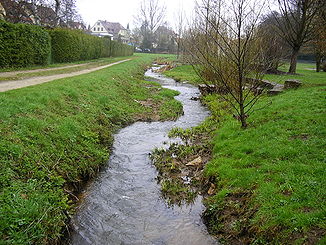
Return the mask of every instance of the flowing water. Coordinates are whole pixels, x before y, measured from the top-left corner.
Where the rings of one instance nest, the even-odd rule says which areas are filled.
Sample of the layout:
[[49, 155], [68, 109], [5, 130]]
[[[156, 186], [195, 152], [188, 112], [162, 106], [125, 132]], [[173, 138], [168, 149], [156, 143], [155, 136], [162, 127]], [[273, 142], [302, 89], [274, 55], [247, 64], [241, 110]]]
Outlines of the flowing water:
[[190, 99], [199, 95], [198, 89], [190, 85], [177, 83], [173, 80], [150, 70], [144, 74], [152, 80], [160, 82], [164, 87], [179, 91], [180, 95], [175, 98], [183, 104], [184, 114], [177, 121], [159, 122], [137, 122], [121, 130], [115, 135], [113, 149], [106, 169], [100, 173], [98, 177], [86, 190], [85, 198], [72, 221], [73, 229], [71, 237], [71, 244], [79, 245], [88, 244], [110, 244], [114, 245], [123, 244], [148, 244], [163, 245], [167, 244], [176, 245], [180, 244], [189, 245], [195, 245], [218, 244], [215, 240], [208, 234], [200, 216], [204, 208], [200, 195], [192, 205], [176, 206], [172, 208], [167, 206], [160, 194], [160, 188], [156, 180], [157, 173], [149, 158], [149, 153], [156, 147], [162, 147], [164, 142], [170, 141], [166, 134], [174, 127], [188, 128], [200, 124], [210, 113], [198, 102]]

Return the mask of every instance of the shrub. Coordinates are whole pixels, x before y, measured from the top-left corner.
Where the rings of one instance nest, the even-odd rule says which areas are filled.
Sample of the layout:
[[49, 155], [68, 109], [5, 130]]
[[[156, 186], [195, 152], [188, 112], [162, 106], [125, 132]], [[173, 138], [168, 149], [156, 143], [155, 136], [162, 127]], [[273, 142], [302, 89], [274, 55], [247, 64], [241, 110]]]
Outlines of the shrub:
[[103, 39], [102, 37], [102, 44], [103, 46], [101, 50], [101, 57], [110, 57], [111, 55], [111, 40], [108, 38], [104, 37]]
[[111, 49], [112, 51], [111, 56], [115, 57], [120, 56], [128, 56], [132, 55], [134, 51], [134, 47], [124, 44], [115, 41], [111, 41]]
[[34, 65], [45, 65], [51, 62], [55, 63], [70, 62], [85, 60], [95, 59], [103, 57], [118, 56], [128, 56], [133, 54], [133, 47], [113, 41], [107, 38], [102, 38], [90, 35], [78, 30], [74, 30], [58, 28], [53, 30], [45, 31], [42, 27], [25, 24], [14, 24], [0, 21], [0, 68], [13, 67], [24, 67]]
[[52, 41], [52, 60], [54, 63], [69, 62], [84, 60], [95, 59], [101, 57], [103, 47], [102, 40], [97, 37], [86, 34], [79, 30], [59, 29], [60, 28], [49, 31]]
[[52, 40], [52, 61], [55, 63], [94, 59], [104, 57], [115, 56], [125, 56], [133, 54], [133, 47], [110, 40], [106, 38], [102, 38], [83, 33], [82, 31], [65, 29], [58, 28], [50, 31], [50, 33]]
[[50, 37], [47, 31], [38, 26], [31, 25], [25, 24], [14, 24], [0, 21], [0, 67], [23, 67], [33, 65], [45, 65], [50, 62], [51, 48]]

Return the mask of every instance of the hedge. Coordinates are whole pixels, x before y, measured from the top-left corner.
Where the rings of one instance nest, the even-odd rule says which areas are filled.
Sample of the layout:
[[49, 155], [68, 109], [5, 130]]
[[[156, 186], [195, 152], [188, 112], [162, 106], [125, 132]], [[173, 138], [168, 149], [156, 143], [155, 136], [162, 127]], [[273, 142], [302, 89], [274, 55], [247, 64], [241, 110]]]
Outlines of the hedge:
[[99, 58], [101, 54], [102, 42], [100, 39], [94, 36], [88, 35], [76, 30], [60, 29], [55, 29], [48, 32], [51, 34], [52, 50], [52, 61], [55, 63], [66, 62], [70, 62], [82, 60], [94, 59]]
[[128, 56], [133, 54], [133, 47], [114, 41], [112, 41], [106, 38], [102, 38], [83, 33], [82, 31], [65, 29], [58, 28], [50, 31], [51, 39], [52, 37], [52, 60], [54, 63], [67, 62], [71, 62], [75, 61], [93, 59], [112, 56], [114, 57], [119, 56]]
[[14, 24], [0, 21], [0, 67], [22, 67], [34, 65], [45, 65], [50, 62], [51, 48], [50, 37], [47, 31], [42, 28], [38, 26], [31, 25], [25, 24]]
[[134, 47], [120, 43], [115, 41], [111, 41], [111, 52], [112, 50], [111, 56], [115, 57], [120, 56], [128, 56], [132, 55], [134, 51]]
[[0, 68], [13, 67], [23, 67], [35, 65], [45, 65], [51, 62], [55, 63], [70, 62], [94, 59], [105, 57], [129, 56], [133, 54], [134, 47], [107, 39], [94, 36], [85, 33], [79, 30], [74, 30], [58, 28], [51, 30], [46, 30], [38, 26], [26, 24], [14, 24], [0, 21]]

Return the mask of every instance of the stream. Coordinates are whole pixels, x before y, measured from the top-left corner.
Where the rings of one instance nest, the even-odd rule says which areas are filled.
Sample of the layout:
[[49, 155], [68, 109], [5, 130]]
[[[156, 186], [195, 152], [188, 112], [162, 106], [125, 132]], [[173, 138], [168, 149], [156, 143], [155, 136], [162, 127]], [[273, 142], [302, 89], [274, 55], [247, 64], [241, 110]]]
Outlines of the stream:
[[210, 113], [198, 102], [190, 99], [199, 96], [198, 88], [188, 84], [179, 83], [158, 73], [153, 72], [151, 68], [145, 74], [150, 80], [159, 82], [163, 87], [179, 91], [180, 95], [175, 98], [183, 104], [184, 115], [176, 121], [158, 122], [137, 122], [119, 131], [114, 137], [114, 142], [112, 152], [106, 168], [100, 173], [96, 179], [89, 184], [85, 191], [85, 197], [72, 220], [73, 229], [70, 243], [75, 245], [92, 244], [102, 245], [107, 244], [117, 245], [121, 244], [176, 245], [198, 245], [217, 244], [216, 240], [209, 235], [202, 221], [200, 216], [204, 209], [202, 199], [199, 195], [193, 204], [180, 206], [169, 207], [161, 197], [160, 188], [156, 181], [157, 172], [149, 157], [149, 153], [156, 147], [164, 147], [164, 142], [171, 142], [167, 135], [173, 127], [189, 128], [200, 124]]

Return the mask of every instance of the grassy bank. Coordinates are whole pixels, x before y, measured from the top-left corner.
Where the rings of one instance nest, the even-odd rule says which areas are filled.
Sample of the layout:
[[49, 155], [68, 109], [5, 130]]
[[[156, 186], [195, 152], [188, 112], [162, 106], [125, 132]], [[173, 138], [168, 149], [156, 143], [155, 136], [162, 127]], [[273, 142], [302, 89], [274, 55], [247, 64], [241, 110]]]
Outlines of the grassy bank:
[[[326, 185], [325, 174], [325, 150], [326, 146], [325, 109], [326, 73], [317, 73], [311, 70], [306, 70], [304, 65], [299, 65], [298, 76], [305, 83], [302, 88], [295, 90], [288, 90], [277, 96], [262, 98], [255, 108], [264, 108], [254, 112], [248, 119], [249, 127], [245, 130], [241, 129], [239, 123], [224, 109], [225, 103], [220, 100], [218, 96], [209, 96], [204, 99], [212, 111], [213, 116], [200, 127], [191, 131], [176, 130], [171, 136], [180, 136], [190, 140], [190, 145], [179, 149], [172, 149], [173, 153], [180, 154], [173, 160], [179, 164], [174, 164], [180, 171], [185, 172], [194, 167], [185, 165], [198, 156], [203, 156], [204, 174], [201, 179], [197, 178], [186, 191], [200, 192], [207, 196], [205, 203], [207, 209], [204, 216], [210, 231], [219, 237], [222, 243], [231, 244], [325, 244], [326, 220], [325, 189]], [[182, 81], [196, 78], [191, 81], [195, 84], [199, 80], [189, 66], [184, 66], [167, 72]], [[211, 151], [211, 159], [205, 166], [207, 151]], [[198, 186], [198, 179], [202, 182], [199, 190], [192, 188]], [[163, 162], [170, 163], [171, 161], [163, 156]], [[208, 137], [210, 138], [203, 147], [202, 143]], [[178, 196], [183, 194], [180, 186]], [[272, 75], [277, 79], [281, 80], [283, 76], [279, 77]], [[183, 192], [189, 196], [190, 192]], [[264, 106], [271, 102], [270, 106]]]
[[[325, 85], [326, 81], [325, 80], [326, 73], [322, 71], [317, 73], [314, 69], [315, 69], [316, 65], [312, 63], [298, 63], [297, 68], [297, 74], [293, 75], [284, 74], [282, 75], [272, 75], [268, 74], [263, 78], [265, 79], [279, 83], [283, 84], [285, 80], [290, 79], [295, 79], [299, 80], [306, 86], [308, 86]], [[284, 72], [288, 71], [289, 67], [289, 64], [286, 64], [282, 66], [281, 65], [280, 70]]]
[[[62, 63], [55, 63], [44, 65], [34, 65], [25, 67], [9, 68], [0, 68], [0, 72], [8, 72], [21, 71], [32, 70], [41, 69], [54, 68], [58, 68], [71, 65], [86, 64], [96, 62], [94, 63], [104, 61], [111, 58], [101, 58], [97, 59], [88, 60], [72, 62]], [[116, 58], [118, 58], [117, 56]], [[122, 58], [121, 56], [120, 58]]]
[[66, 66], [78, 65], [79, 66], [67, 67], [58, 66], [48, 67], [46, 66], [39, 69], [46, 69], [44, 70], [39, 70], [33, 69], [26, 72], [23, 71], [25, 70], [17, 70], [17, 73], [9, 74], [3, 73], [2, 75], [0, 72], [0, 81], [17, 80], [26, 79], [31, 77], [46, 76], [54, 75], [59, 74], [63, 74], [75, 72], [83, 70], [95, 68], [101, 66], [107, 65], [115, 62], [127, 59], [132, 58], [132, 56], [128, 57], [120, 57], [96, 59], [98, 60], [94, 61], [94, 60], [90, 62], [77, 64], [78, 63], [71, 63]]
[[182, 109], [181, 104], [173, 99], [177, 92], [161, 88], [158, 84], [142, 80], [145, 66], [154, 60], [155, 56], [149, 55], [143, 55], [134, 60], [92, 73], [16, 90], [0, 93], [0, 162], [0, 244], [38, 244], [55, 243], [60, 237], [72, 210], [72, 205], [74, 198], [73, 192], [86, 180], [94, 176], [101, 165], [107, 161], [112, 140], [112, 134], [118, 129], [136, 120], [169, 119], [176, 118]]
[[171, 77], [177, 81], [182, 82], [188, 82], [191, 84], [196, 85], [201, 82], [201, 80], [193, 69], [191, 65], [181, 65], [183, 66], [178, 66], [175, 68], [171, 70], [164, 72], [164, 75]]

